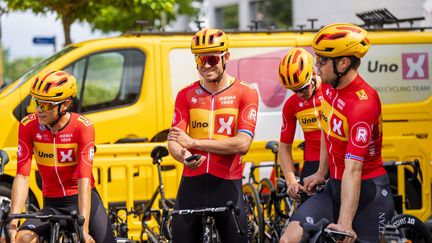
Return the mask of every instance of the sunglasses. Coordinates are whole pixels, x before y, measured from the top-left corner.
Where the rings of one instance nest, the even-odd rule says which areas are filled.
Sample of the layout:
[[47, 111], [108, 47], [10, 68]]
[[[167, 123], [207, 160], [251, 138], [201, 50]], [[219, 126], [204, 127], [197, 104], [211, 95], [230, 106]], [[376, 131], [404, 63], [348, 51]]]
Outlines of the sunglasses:
[[53, 110], [55, 107], [56, 106], [63, 103], [64, 101], [55, 102], [49, 101], [42, 101], [37, 99], [33, 99], [35, 100], [36, 108], [40, 108], [43, 111]]
[[220, 62], [222, 57], [227, 53], [225, 51], [224, 53], [217, 55], [196, 55], [195, 57], [195, 61], [198, 66], [201, 67], [205, 65], [205, 63], [207, 63], [211, 66], [215, 66], [216, 65]]
[[331, 58], [318, 55], [316, 55], [316, 60], [317, 64], [321, 65], [319, 66], [324, 66]]
[[293, 90], [294, 93], [300, 93], [305, 91], [308, 90], [311, 84], [311, 81], [309, 81], [309, 82], [304, 85], [304, 86], [297, 90]]

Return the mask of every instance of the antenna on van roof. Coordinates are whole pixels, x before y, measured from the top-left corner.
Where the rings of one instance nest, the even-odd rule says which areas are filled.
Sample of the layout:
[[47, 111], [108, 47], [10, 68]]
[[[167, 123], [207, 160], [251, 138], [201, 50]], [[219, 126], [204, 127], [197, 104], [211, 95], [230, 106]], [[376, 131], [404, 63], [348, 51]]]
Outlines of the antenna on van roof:
[[411, 18], [399, 19], [393, 15], [390, 11], [385, 8], [381, 9], [378, 9], [367, 11], [361, 13], [357, 13], [356, 16], [360, 18], [364, 23], [363, 27], [364, 26], [369, 27], [377, 27], [382, 28], [386, 24], [396, 24], [399, 29], [399, 23], [405, 22], [409, 22], [410, 24], [410, 28], [412, 28], [415, 21], [420, 21], [425, 19], [425, 17], [417, 17]]

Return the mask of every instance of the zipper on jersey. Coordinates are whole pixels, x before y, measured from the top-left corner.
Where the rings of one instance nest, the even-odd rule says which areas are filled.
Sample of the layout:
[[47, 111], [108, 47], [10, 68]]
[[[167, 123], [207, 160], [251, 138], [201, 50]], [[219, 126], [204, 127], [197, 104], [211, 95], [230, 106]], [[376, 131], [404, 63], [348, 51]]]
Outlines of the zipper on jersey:
[[54, 167], [58, 180], [63, 192], [64, 196], [66, 196], [66, 192], [62, 183], [61, 178], [58, 171], [58, 163], [56, 149], [56, 133], [53, 133], [53, 139], [54, 147], [53, 145], [54, 151]]
[[[336, 156], [332, 155], [332, 144], [330, 138], [330, 133], [332, 132], [330, 127], [331, 125], [331, 119], [333, 115], [334, 109], [334, 104], [338, 96], [338, 93], [335, 88], [335, 93], [336, 93], [335, 97], [332, 102], [331, 107], [331, 111], [329, 116], [328, 127], [329, 132], [327, 134], [327, 139], [329, 142], [330, 143], [329, 154], [331, 154], [333, 165], [334, 163], [335, 173], [336, 178], [337, 176], [337, 169], [338, 171], [335, 161], [335, 157]], [[338, 179], [337, 177], [336, 179]]]
[[[209, 128], [209, 139], [212, 140], [213, 136], [212, 137], [213, 133], [212, 131], [214, 130], [214, 109], [215, 97], [212, 93], [211, 100], [211, 107], [209, 121], [210, 121]], [[209, 165], [210, 157], [210, 152], [207, 153], [207, 158], [206, 173], [209, 173]]]

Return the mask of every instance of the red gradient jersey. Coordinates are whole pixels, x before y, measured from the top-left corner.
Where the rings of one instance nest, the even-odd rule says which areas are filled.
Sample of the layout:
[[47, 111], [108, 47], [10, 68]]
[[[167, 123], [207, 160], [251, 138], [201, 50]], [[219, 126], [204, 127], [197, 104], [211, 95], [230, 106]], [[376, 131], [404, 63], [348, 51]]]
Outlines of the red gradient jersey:
[[297, 122], [298, 121], [303, 130], [305, 143], [304, 157], [304, 161], [319, 161], [320, 155], [321, 124], [320, 121], [320, 109], [322, 97], [322, 88], [321, 83], [319, 83], [312, 97], [307, 100], [302, 99], [296, 94], [294, 94], [285, 102], [282, 113], [282, 126], [280, 136], [280, 142], [288, 144], [292, 144], [294, 139]]
[[[248, 83], [231, 78], [231, 85], [225, 89], [214, 95], [208, 92], [204, 89], [199, 81], [195, 82], [182, 90], [177, 95], [172, 125], [188, 132], [189, 136], [195, 139], [200, 139], [217, 140], [235, 136], [238, 132], [244, 132], [253, 138], [256, 124], [258, 105], [258, 98], [257, 91], [248, 84]], [[193, 153], [203, 155], [207, 157], [206, 161], [198, 168], [194, 170], [184, 167], [183, 176], [195, 176], [209, 173], [220, 178], [227, 179], [241, 179], [243, 167], [240, 154], [228, 155], [222, 155], [201, 151], [194, 149], [189, 149]]]
[[26, 176], [30, 175], [32, 156], [34, 154], [37, 166], [42, 179], [42, 186], [43, 196], [51, 198], [67, 196], [78, 194], [78, 179], [83, 178], [90, 178], [92, 189], [94, 186], [94, 179], [92, 173], [92, 168], [94, 153], [94, 129], [92, 123], [85, 117], [75, 113], [71, 113], [71, 117], [66, 126], [55, 134], [44, 125], [40, 125], [36, 114], [32, 114], [25, 117], [21, 120], [19, 128], [17, 159], [18, 163], [17, 168], [17, 173]]
[[322, 114], [322, 126], [325, 133], [325, 138], [328, 154], [330, 173], [331, 177], [335, 179], [341, 180], [345, 166], [344, 161], [348, 159], [359, 161], [363, 163], [361, 180], [377, 177], [387, 173], [383, 167], [381, 154], [382, 144], [382, 128], [381, 103], [377, 92], [370, 86], [358, 75], [348, 86], [342, 89], [334, 89], [329, 85], [323, 84], [323, 101], [321, 106]]

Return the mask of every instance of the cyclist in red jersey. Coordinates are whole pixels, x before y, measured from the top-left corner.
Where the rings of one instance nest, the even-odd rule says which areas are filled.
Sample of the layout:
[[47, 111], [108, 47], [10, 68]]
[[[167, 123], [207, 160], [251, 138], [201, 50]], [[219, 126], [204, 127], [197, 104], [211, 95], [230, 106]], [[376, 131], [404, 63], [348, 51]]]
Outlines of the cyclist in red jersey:
[[344, 242], [354, 242], [357, 238], [369, 242], [378, 242], [386, 223], [390, 221], [394, 211], [394, 205], [388, 177], [383, 166], [381, 154], [382, 134], [381, 104], [377, 92], [362, 79], [358, 72], [360, 60], [367, 52], [370, 46], [366, 30], [351, 24], [333, 24], [323, 28], [318, 32], [313, 41], [313, 48], [316, 54], [316, 65], [323, 84], [322, 119], [322, 130], [320, 166], [318, 172], [305, 179], [305, 189], [311, 192], [316, 185], [324, 182], [325, 171], [330, 168], [330, 178], [323, 192], [317, 193], [298, 208], [286, 229], [287, 233], [281, 242], [298, 242], [302, 234], [301, 222], [313, 223], [324, 217], [333, 223], [327, 227], [349, 233], [353, 236], [346, 237]]
[[[282, 113], [282, 126], [280, 136], [279, 152], [281, 168], [285, 177], [289, 195], [293, 198], [297, 198], [297, 192], [300, 190], [304, 191], [302, 184], [304, 178], [313, 174], [318, 170], [320, 153], [321, 124], [319, 111], [322, 98], [322, 94], [321, 79], [313, 72], [314, 61], [313, 57], [309, 52], [302, 48], [292, 48], [281, 60], [279, 67], [279, 75], [281, 83], [284, 87], [291, 90], [295, 93], [285, 102]], [[300, 176], [300, 183], [298, 183], [294, 173], [294, 165], [292, 153], [292, 146], [297, 124], [297, 120], [301, 126], [304, 134], [305, 145], [304, 152], [304, 162]]]
[[[11, 213], [20, 213], [24, 206], [28, 192], [33, 153], [42, 181], [42, 189], [44, 200], [44, 207], [39, 211], [45, 214], [69, 214], [73, 210], [77, 210], [85, 219], [83, 230], [86, 242], [116, 242], [104, 207], [94, 185], [94, 179], [92, 173], [92, 168], [94, 153], [94, 129], [91, 121], [85, 117], [68, 111], [72, 104], [77, 91], [75, 78], [69, 73], [62, 71], [51, 71], [35, 78], [30, 90], [33, 99], [36, 105], [36, 114], [30, 114], [22, 119], [19, 126], [17, 158], [17, 174], [13, 183], [11, 200], [12, 202]], [[17, 232], [17, 220], [12, 221], [10, 230], [13, 242], [39, 242], [40, 237], [49, 237], [50, 231], [49, 222], [43, 222], [37, 219], [27, 219]]]
[[[246, 231], [247, 226], [246, 207], [241, 188], [243, 166], [241, 158], [248, 150], [253, 139], [257, 116], [258, 102], [257, 91], [248, 84], [228, 75], [225, 69], [230, 57], [228, 49], [228, 37], [224, 32], [218, 29], [202, 29], [196, 33], [191, 42], [191, 47], [201, 79], [181, 90], [177, 95], [172, 125], [168, 137], [168, 143], [169, 151], [175, 159], [184, 164], [183, 176], [178, 191], [176, 208], [181, 209], [226, 206], [227, 201], [233, 201], [240, 209], [240, 225]], [[173, 242], [199, 242], [202, 234], [202, 224], [200, 216], [174, 216], [172, 223], [173, 237]], [[229, 213], [215, 215], [217, 230], [223, 242], [247, 242], [246, 235], [237, 234], [234, 220]], [[186, 158], [196, 153], [202, 157], [187, 162]]]

